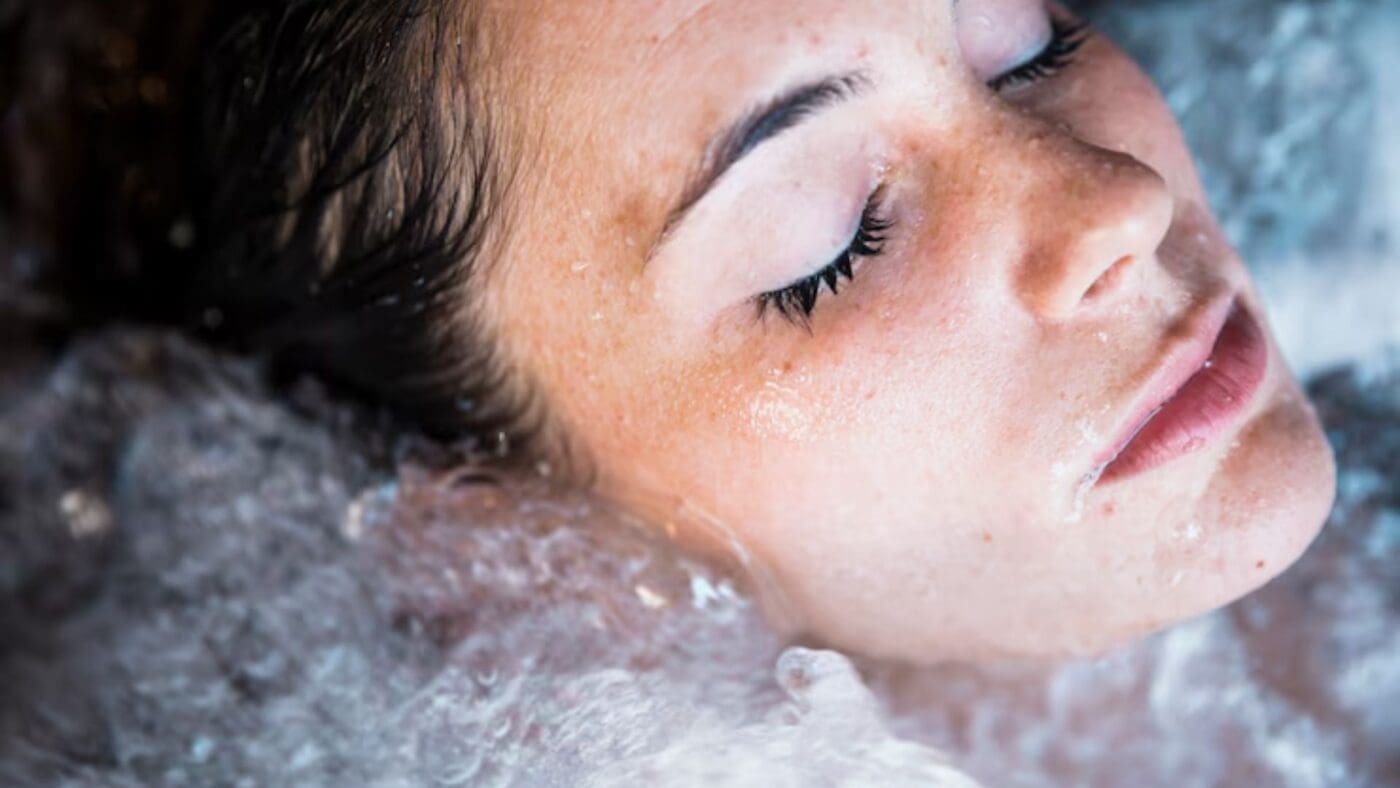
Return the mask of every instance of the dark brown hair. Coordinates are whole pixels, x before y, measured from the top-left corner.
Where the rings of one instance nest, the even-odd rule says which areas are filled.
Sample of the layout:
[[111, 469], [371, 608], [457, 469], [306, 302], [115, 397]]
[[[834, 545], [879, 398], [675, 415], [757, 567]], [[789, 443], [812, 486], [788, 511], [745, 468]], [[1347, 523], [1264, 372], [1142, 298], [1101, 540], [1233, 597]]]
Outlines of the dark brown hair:
[[[10, 164], [37, 172], [0, 196], [0, 210], [29, 224], [0, 239], [6, 258], [43, 257], [41, 280], [54, 282], [71, 324], [111, 318], [173, 321], [233, 346], [265, 353], [279, 369], [309, 370], [395, 409], [434, 434], [507, 436], [518, 445], [533, 432], [536, 406], [510, 385], [503, 365], [469, 306], [489, 230], [498, 227], [506, 181], [478, 77], [469, 4], [442, 0], [317, 0], [72, 2], [68, 13], [31, 0], [0, 10], [0, 43], [16, 41], [12, 59], [42, 49], [50, 64], [8, 63], [4, 89], [20, 109], [21, 134], [8, 127], [2, 151]], [[41, 86], [54, 69], [67, 70], [59, 99]], [[24, 115], [28, 107], [63, 129], [57, 137]], [[79, 46], [54, 43], [81, 33]]]

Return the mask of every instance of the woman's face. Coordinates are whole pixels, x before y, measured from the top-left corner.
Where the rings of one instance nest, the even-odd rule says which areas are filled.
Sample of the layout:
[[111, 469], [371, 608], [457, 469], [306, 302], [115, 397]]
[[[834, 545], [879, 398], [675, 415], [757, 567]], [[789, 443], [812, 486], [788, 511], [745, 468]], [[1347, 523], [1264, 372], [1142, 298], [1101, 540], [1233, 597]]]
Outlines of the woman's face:
[[683, 536], [729, 535], [758, 562], [795, 626], [835, 645], [907, 659], [1088, 652], [1221, 604], [1259, 585], [1294, 561], [1318, 530], [1332, 497], [1332, 459], [1310, 408], [1277, 352], [1245, 270], [1214, 223], [1176, 124], [1146, 76], [1101, 35], [1073, 36], [1065, 10], [1034, 0], [917, 0], [859, 3], [830, 0], [676, 0], [521, 4], [502, 0], [486, 10], [483, 25], [511, 99], [507, 124], [516, 162], [509, 241], [487, 284], [486, 311], [513, 362], [541, 389], [556, 424], [591, 465], [602, 491]]

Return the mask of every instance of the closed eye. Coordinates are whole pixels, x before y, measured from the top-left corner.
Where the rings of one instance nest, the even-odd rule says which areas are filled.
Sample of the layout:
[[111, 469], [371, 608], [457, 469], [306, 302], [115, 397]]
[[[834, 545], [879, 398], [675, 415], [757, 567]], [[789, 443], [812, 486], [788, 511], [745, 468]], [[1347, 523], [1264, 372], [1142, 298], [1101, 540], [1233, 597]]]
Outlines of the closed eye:
[[757, 315], [760, 319], [770, 310], [775, 311], [786, 320], [794, 324], [810, 328], [810, 318], [824, 285], [833, 295], [839, 294], [840, 281], [853, 279], [857, 258], [876, 257], [882, 253], [888, 230], [893, 226], [892, 220], [882, 216], [883, 189], [877, 189], [867, 201], [855, 233], [847, 246], [834, 260], [815, 272], [780, 289], [762, 293], [755, 297]]
[[1054, 75], [1072, 63], [1075, 55], [1088, 37], [1089, 31], [1087, 25], [1054, 19], [1051, 24], [1052, 34], [1046, 46], [1031, 59], [993, 78], [988, 84], [994, 91], [1001, 91], [1011, 87], [1036, 82]]

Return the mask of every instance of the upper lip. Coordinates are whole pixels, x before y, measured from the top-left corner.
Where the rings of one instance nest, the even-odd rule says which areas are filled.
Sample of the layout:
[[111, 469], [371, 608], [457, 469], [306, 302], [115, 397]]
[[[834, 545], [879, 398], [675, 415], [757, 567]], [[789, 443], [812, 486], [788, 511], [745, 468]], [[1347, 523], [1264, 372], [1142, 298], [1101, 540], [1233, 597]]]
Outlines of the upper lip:
[[1180, 324], [1163, 345], [1148, 369], [1148, 379], [1133, 398], [1110, 442], [1094, 456], [1093, 467], [1101, 470], [1117, 457], [1159, 409], [1175, 395], [1209, 358], [1235, 301], [1233, 292], [1201, 302]]

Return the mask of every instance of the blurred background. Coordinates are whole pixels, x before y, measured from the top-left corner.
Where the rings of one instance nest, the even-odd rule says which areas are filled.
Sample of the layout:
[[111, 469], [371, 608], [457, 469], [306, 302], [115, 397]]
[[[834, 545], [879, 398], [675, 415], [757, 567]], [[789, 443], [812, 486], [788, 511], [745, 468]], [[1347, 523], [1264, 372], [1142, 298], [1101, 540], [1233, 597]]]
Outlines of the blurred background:
[[1145, 64], [1180, 117], [1217, 213], [1256, 274], [1289, 359], [1308, 382], [1340, 461], [1339, 504], [1321, 539], [1298, 566], [1251, 598], [1109, 656], [1055, 667], [911, 670], [776, 644], [736, 586], [638, 534], [596, 504], [451, 470], [441, 452], [309, 380], [271, 382], [259, 360], [232, 357], [154, 324], [171, 315], [158, 284], [198, 246], [185, 198], [198, 179], [177, 165], [195, 116], [181, 98], [200, 55], [189, 32], [208, 9], [205, 3], [0, 0], [0, 785], [955, 784], [964, 774], [990, 785], [1400, 785], [1400, 134], [1400, 4], [1383, 0], [1126, 0], [1073, 3]]

